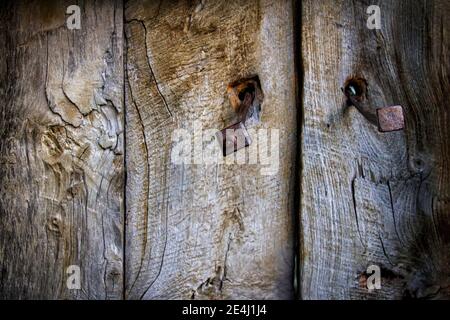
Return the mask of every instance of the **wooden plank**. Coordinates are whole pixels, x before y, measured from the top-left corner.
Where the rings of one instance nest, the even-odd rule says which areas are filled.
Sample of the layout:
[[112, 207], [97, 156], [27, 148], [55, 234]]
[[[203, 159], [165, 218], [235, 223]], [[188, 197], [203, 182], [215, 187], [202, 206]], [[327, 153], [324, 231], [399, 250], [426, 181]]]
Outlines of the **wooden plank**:
[[[0, 130], [0, 299], [106, 299], [122, 297], [123, 281], [123, 107], [123, 4], [119, 1], [81, 2], [81, 30], [68, 30], [66, 26], [66, 8], [73, 3], [69, 1], [2, 1], [0, 24], [1, 83]], [[81, 272], [81, 290], [69, 290], [66, 285], [68, 275], [65, 269], [71, 265], [79, 265]]]
[[[296, 132], [295, 78], [293, 64], [292, 3], [288, 1], [139, 1], [128, 1], [125, 8], [127, 50], [126, 131], [126, 161], [127, 173], [126, 196], [126, 297], [132, 299], [200, 299], [293, 298], [293, 197]], [[176, 164], [174, 158], [177, 143], [171, 137], [181, 128], [194, 136], [196, 123], [206, 129], [220, 130], [235, 121], [226, 93], [227, 86], [231, 81], [258, 74], [265, 97], [262, 107], [262, 121], [251, 129], [279, 129], [279, 168], [271, 175], [260, 174], [267, 164], [240, 165], [236, 164]], [[217, 141], [210, 141], [199, 148], [206, 149]], [[238, 151], [241, 156], [248, 148]]]
[[[302, 128], [301, 228], [301, 297], [305, 299], [356, 299], [445, 298], [450, 296], [449, 268], [450, 258], [450, 169], [449, 165], [450, 149], [449, 108], [449, 27], [450, 3], [446, 1], [374, 1], [369, 4], [380, 5], [382, 26], [380, 30], [369, 30], [366, 26], [368, 1], [344, 1], [308, 0], [302, 2], [302, 56], [304, 75], [304, 121]], [[380, 133], [352, 107], [346, 109], [341, 87], [350, 75], [359, 75], [368, 81], [368, 101], [374, 107], [401, 105], [405, 108], [406, 128], [404, 132]], [[368, 265], [378, 265], [381, 269], [381, 290], [368, 291], [366, 287]]]

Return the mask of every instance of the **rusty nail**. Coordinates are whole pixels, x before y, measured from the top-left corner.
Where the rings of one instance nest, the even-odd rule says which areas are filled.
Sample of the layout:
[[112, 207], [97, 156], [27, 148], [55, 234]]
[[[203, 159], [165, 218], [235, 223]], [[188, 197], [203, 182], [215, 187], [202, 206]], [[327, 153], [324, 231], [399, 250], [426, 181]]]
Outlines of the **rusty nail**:
[[258, 115], [264, 96], [262, 92], [260, 82], [258, 76], [253, 76], [255, 77], [246, 78], [235, 81], [231, 83], [227, 86], [227, 92], [231, 107], [237, 115], [239, 122], [236, 123], [216, 133], [216, 135], [223, 151], [223, 156], [226, 156], [243, 148], [248, 147], [251, 143], [251, 138], [245, 126], [251, 124], [255, 117], [259, 120]]
[[378, 124], [378, 120], [376, 112], [376, 110], [372, 109], [365, 101], [361, 102], [356, 99], [352, 97], [348, 97], [351, 103], [351, 105], [355, 106], [358, 111], [372, 124], [377, 126]]
[[251, 143], [251, 139], [249, 134], [243, 122], [239, 122], [232, 125], [216, 133], [216, 136], [222, 148], [223, 156], [226, 156], [243, 148], [248, 147]]
[[371, 107], [368, 103], [366, 98], [367, 86], [367, 82], [365, 79], [357, 77], [351, 77], [346, 81], [344, 89], [343, 88], [344, 93], [348, 99], [350, 105], [353, 105], [369, 122], [378, 127], [379, 132], [390, 132], [404, 129], [404, 119], [403, 108], [400, 106], [394, 106], [384, 107], [376, 109]]
[[396, 105], [398, 106], [393, 106], [385, 107], [377, 109], [378, 126], [379, 132], [389, 132], [396, 131], [404, 129], [404, 117], [403, 110], [402, 106]]

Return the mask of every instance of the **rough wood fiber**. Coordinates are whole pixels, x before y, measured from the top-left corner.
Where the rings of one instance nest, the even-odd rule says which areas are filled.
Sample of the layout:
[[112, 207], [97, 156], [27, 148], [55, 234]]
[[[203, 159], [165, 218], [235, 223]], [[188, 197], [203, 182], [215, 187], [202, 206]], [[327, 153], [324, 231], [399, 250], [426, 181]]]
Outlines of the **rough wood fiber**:
[[[81, 8], [81, 30], [66, 29], [65, 12], [71, 1], [2, 1], [0, 12], [0, 76], [0, 226], [0, 298], [31, 299], [76, 299], [121, 298], [123, 286], [122, 268], [123, 240], [123, 78], [122, 3], [118, 1], [77, 1]], [[82, 290], [68, 290], [66, 286], [66, 268], [70, 265], [80, 265]]]
[[[446, 1], [344, 1], [308, 0], [302, 2], [302, 56], [304, 76], [304, 116], [302, 128], [301, 239], [301, 297], [306, 299], [391, 298], [450, 298], [450, 142], [449, 77], [449, 29], [450, 3]], [[369, 101], [375, 107], [400, 104], [405, 108], [406, 128], [404, 132], [380, 133], [352, 107], [344, 108], [345, 100], [340, 89], [348, 76], [353, 74], [364, 77], [369, 83]], [[366, 270], [371, 263], [381, 267], [382, 289], [370, 292], [365, 288]], [[368, 30], [366, 8], [372, 4], [381, 6], [382, 30]]]
[[[126, 248], [126, 297], [132, 299], [196, 299], [293, 298], [293, 177], [296, 135], [295, 84], [293, 62], [292, 3], [288, 1], [130, 1], [125, 6], [127, 52], [126, 121], [126, 162], [127, 172], [126, 193], [127, 215]], [[256, 128], [280, 128], [280, 166], [276, 175], [260, 175], [261, 165], [200, 165], [177, 165], [171, 160], [172, 134], [178, 127], [193, 132], [194, 120], [200, 121], [204, 129], [221, 129], [232, 123], [234, 116], [226, 95], [227, 84], [237, 79], [255, 74], [259, 76], [265, 97], [262, 107], [262, 121]]]

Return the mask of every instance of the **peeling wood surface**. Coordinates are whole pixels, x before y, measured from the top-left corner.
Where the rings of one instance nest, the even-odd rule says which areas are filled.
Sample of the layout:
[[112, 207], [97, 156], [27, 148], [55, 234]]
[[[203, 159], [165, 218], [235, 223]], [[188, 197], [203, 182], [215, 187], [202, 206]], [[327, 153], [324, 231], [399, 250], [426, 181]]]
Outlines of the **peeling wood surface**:
[[[83, 9], [82, 29], [70, 31], [66, 28], [65, 11], [70, 2], [58, 1], [8, 1], [1, 4], [0, 16], [0, 73], [2, 78], [0, 84], [0, 225], [0, 298], [31, 299], [113, 299], [122, 297], [123, 281], [123, 162], [123, 6], [120, 1], [86, 2], [80, 4]], [[82, 290], [68, 290], [66, 286], [66, 268], [70, 265], [80, 265]]]
[[[301, 228], [301, 297], [305, 299], [356, 299], [450, 298], [450, 168], [448, 160], [450, 156], [449, 97], [449, 27], [450, 3], [446, 1], [376, 1], [369, 4], [365, 1], [344, 1], [308, 0], [302, 2], [302, 60], [304, 74], [303, 95], [304, 112], [302, 129]], [[352, 107], [345, 109], [345, 99], [340, 89], [351, 74], [365, 78], [369, 85], [368, 98], [373, 107], [379, 107], [399, 104], [405, 108], [406, 128], [404, 132], [380, 133]], [[373, 264], [381, 267], [382, 289], [369, 292], [365, 286], [367, 267]], [[377, 3], [381, 6], [382, 30], [369, 30], [366, 26], [368, 5]]]
[[[126, 297], [130, 299], [233, 299], [258, 298], [286, 299], [293, 297], [293, 196], [296, 135], [295, 81], [293, 63], [292, 3], [288, 1], [162, 1], [128, 1], [125, 6], [127, 61], [126, 110], [126, 163], [127, 171], [126, 194], [127, 219], [126, 238]], [[204, 129], [220, 130], [236, 121], [226, 94], [226, 87], [230, 82], [253, 75], [259, 75], [265, 97], [261, 112], [262, 120], [255, 128], [280, 129], [280, 169], [273, 175], [261, 175], [261, 165], [192, 164], [188, 165], [174, 164], [172, 152], [176, 144], [171, 140], [175, 129], [184, 129], [193, 134], [196, 120]], [[205, 150], [216, 141], [204, 141]]]

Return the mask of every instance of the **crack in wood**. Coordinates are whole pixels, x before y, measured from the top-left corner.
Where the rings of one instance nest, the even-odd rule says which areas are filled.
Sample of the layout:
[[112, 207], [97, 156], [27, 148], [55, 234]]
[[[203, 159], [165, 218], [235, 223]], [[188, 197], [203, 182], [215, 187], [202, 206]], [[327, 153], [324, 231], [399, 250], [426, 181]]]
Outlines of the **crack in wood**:
[[136, 19], [132, 19], [125, 22], [130, 23], [134, 22], [138, 23], [142, 26], [144, 33], [144, 38], [145, 50], [146, 60], [150, 73], [155, 84], [156, 89], [160, 97], [161, 98], [168, 113], [171, 118], [173, 117], [172, 113], [168, 105], [166, 100], [159, 87], [159, 85], [150, 62], [150, 58], [148, 54], [149, 51], [147, 41], [147, 29], [144, 21], [142, 20]]

